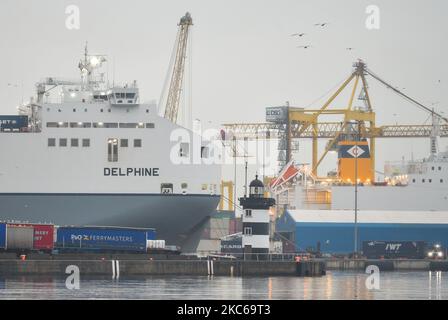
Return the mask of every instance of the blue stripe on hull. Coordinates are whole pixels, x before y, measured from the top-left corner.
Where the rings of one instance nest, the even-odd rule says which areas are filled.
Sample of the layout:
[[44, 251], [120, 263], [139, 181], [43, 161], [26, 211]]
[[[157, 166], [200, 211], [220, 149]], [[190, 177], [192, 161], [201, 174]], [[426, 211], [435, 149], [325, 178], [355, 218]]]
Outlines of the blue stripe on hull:
[[[382, 224], [360, 223], [358, 226], [358, 235], [359, 239], [358, 248], [362, 248], [362, 241], [377, 240], [408, 241], [425, 241], [429, 243], [441, 243], [444, 247], [448, 247], [448, 224]], [[316, 248], [318, 242], [320, 242], [322, 252], [331, 253], [349, 253], [354, 251], [354, 223], [297, 223], [295, 235], [296, 241], [296, 245], [300, 250], [304, 250], [309, 247]]]
[[14, 220], [36, 222], [50, 222], [60, 225], [96, 225], [155, 228], [159, 239], [164, 239], [169, 244], [181, 245], [194, 227], [205, 220], [217, 207], [220, 197], [216, 195], [190, 195], [130, 194], [0, 194], [0, 220]]

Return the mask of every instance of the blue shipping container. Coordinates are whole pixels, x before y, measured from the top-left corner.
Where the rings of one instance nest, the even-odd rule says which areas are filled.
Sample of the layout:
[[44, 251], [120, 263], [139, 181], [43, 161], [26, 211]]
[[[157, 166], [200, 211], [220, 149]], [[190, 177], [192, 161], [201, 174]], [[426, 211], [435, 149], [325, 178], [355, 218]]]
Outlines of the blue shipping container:
[[136, 251], [145, 252], [147, 248], [146, 240], [148, 239], [149, 234], [153, 234], [155, 237], [155, 231], [150, 229], [133, 229], [106, 227], [59, 227], [57, 230], [57, 239], [55, 247], [61, 249], [91, 250], [130, 251]]
[[6, 223], [0, 223], [0, 249], [6, 249]]
[[27, 128], [28, 126], [28, 116], [10, 115], [0, 115], [0, 130], [7, 129], [16, 129]]

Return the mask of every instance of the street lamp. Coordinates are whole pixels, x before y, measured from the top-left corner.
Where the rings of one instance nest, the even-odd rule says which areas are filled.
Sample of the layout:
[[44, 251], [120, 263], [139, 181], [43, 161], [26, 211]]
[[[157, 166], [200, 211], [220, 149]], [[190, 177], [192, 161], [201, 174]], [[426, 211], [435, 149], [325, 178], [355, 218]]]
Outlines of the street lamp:
[[355, 195], [354, 193], [355, 198], [354, 215], [354, 257], [357, 258], [358, 254], [358, 154], [359, 156], [358, 147], [358, 140], [360, 137], [360, 123], [358, 119], [356, 124], [355, 143], [355, 177], [354, 181], [355, 185]]

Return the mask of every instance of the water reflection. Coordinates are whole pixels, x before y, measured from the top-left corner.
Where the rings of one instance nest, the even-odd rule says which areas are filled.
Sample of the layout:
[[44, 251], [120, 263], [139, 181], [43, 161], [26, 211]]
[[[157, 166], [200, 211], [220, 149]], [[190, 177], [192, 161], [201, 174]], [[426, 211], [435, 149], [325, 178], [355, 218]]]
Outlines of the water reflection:
[[240, 300], [263, 299], [360, 299], [364, 300], [377, 299], [445, 299], [448, 295], [448, 285], [445, 272], [381, 272], [380, 289], [374, 290], [367, 289], [366, 284], [367, 274], [350, 272], [327, 272], [327, 276], [316, 278], [275, 277], [183, 277], [148, 277], [122, 278], [115, 280], [108, 278], [81, 278], [80, 290], [68, 290], [65, 286], [65, 278], [58, 278], [41, 276], [37, 277], [18, 277], [0, 278], [0, 299], [235, 299]]

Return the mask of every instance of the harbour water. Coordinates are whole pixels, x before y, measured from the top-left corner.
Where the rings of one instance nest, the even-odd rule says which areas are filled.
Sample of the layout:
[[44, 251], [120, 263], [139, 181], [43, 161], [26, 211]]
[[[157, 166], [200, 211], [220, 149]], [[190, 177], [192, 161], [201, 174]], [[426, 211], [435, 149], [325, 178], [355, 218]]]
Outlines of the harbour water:
[[31, 277], [0, 278], [0, 299], [177, 299], [231, 299], [244, 300], [265, 299], [269, 300], [308, 299], [356, 299], [365, 300], [378, 299], [382, 300], [407, 299], [416, 299], [435, 300], [448, 298], [448, 272], [381, 272], [379, 279], [379, 288], [370, 289], [366, 286], [367, 274], [358, 272], [328, 271], [326, 276], [313, 278], [283, 277], [194, 277], [187, 276], [169, 277], [148, 277], [112, 279], [89, 279], [81, 278], [79, 289], [70, 290], [66, 288], [65, 279], [41, 276]]

